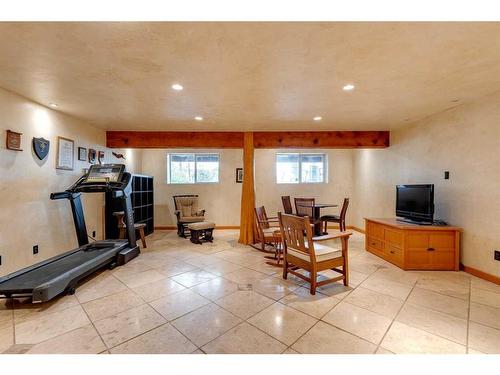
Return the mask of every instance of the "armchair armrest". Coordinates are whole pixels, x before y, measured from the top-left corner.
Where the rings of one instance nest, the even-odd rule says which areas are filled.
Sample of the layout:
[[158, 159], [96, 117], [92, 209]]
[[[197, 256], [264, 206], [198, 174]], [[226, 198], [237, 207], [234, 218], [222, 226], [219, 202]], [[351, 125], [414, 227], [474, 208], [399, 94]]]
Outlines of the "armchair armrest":
[[203, 209], [199, 210], [198, 209], [195, 213], [195, 216], [204, 216], [205, 210]]
[[353, 234], [350, 232], [345, 231], [347, 232], [342, 232], [335, 234], [329, 235], [325, 235], [313, 237], [313, 241], [318, 242], [330, 240], [339, 238], [348, 237]]

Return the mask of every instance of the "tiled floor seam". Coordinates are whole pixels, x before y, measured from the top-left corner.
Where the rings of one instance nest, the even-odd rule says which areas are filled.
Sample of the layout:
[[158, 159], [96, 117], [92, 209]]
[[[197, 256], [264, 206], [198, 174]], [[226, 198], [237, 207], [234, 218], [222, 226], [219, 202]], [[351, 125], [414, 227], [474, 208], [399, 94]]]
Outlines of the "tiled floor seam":
[[[397, 312], [386, 330], [379, 343], [374, 353], [376, 353], [381, 346], [385, 338], [385, 337], [391, 328], [398, 315], [399, 315], [401, 311], [406, 304], [410, 296], [415, 288], [417, 284], [419, 279], [416, 280], [411, 289], [403, 303]], [[385, 349], [384, 347], [381, 348]]]

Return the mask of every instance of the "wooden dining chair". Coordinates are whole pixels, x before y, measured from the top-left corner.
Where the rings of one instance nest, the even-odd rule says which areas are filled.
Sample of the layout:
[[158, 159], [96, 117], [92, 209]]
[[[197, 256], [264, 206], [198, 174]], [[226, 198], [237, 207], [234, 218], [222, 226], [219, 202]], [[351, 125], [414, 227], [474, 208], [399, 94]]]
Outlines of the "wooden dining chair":
[[309, 218], [313, 218], [314, 216], [314, 210], [315, 198], [294, 198], [294, 202], [297, 216], [302, 216], [300, 217], [308, 216]]
[[284, 210], [284, 213], [287, 214], [293, 214], [293, 210], [290, 196], [283, 196], [281, 197]]
[[346, 229], [345, 219], [347, 210], [349, 203], [349, 198], [345, 198], [341, 209], [340, 215], [325, 215], [321, 216], [320, 220], [325, 223], [324, 224], [324, 231], [326, 234], [327, 230], [328, 222], [339, 223], [340, 232], [341, 231], [345, 231]]
[[296, 215], [302, 217], [307, 216], [312, 224], [316, 224], [320, 222], [320, 218], [316, 216], [314, 207], [315, 203], [315, 198], [294, 198], [294, 201], [296, 209]]
[[[277, 217], [268, 217], [264, 206], [254, 208], [256, 222], [257, 232], [256, 238], [258, 243], [259, 243], [258, 247], [252, 246], [255, 248], [262, 251], [267, 252], [275, 252], [274, 233], [278, 228], [279, 230], [279, 225]], [[273, 246], [273, 250], [267, 250], [265, 245], [269, 245]]]
[[[293, 215], [289, 215], [279, 212], [278, 215], [283, 241], [283, 252], [284, 256], [283, 269], [283, 278], [287, 280], [288, 272], [310, 283], [310, 293], [314, 295], [316, 291], [316, 288], [330, 283], [342, 280], [345, 286], [348, 286], [349, 277], [348, 274], [348, 242], [349, 236], [353, 233], [347, 232], [342, 232], [335, 235], [327, 235], [313, 238], [312, 226], [309, 221], [309, 217], [298, 217]], [[340, 276], [324, 280], [317, 282], [318, 271], [332, 270], [340, 274]], [[341, 248], [339, 249], [319, 244], [318, 242], [340, 238]], [[296, 271], [302, 269], [308, 271], [309, 277]]]

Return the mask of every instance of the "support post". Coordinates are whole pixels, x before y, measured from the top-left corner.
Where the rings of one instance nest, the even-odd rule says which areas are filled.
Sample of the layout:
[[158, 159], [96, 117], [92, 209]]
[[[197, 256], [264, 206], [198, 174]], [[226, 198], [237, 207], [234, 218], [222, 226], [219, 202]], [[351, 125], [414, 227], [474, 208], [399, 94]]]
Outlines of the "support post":
[[254, 147], [253, 132], [244, 132], [243, 167], [243, 177], [241, 203], [240, 228], [240, 232], [239, 243], [246, 244], [246, 245], [254, 243], [254, 235], [255, 221], [254, 214], [255, 200], [254, 177]]

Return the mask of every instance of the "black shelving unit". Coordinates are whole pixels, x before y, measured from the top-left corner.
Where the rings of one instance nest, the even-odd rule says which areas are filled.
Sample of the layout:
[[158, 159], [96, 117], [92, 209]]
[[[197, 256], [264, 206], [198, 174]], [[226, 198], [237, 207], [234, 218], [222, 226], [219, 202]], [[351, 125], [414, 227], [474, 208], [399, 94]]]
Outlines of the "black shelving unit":
[[[146, 224], [145, 231], [145, 235], [148, 235], [154, 232], [154, 200], [153, 177], [151, 176], [133, 174], [132, 191], [131, 197], [135, 223], [142, 223]], [[111, 239], [118, 238], [118, 231], [116, 218], [112, 213], [118, 211], [123, 211], [120, 200], [113, 198], [110, 193], [106, 193], [105, 204], [105, 222], [106, 238]]]

